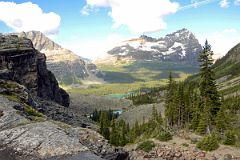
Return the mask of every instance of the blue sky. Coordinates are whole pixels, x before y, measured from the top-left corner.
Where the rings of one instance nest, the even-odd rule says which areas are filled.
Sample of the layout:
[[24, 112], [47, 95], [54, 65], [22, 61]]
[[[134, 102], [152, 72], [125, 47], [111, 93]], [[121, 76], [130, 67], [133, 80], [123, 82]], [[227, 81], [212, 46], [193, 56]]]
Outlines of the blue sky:
[[212, 45], [214, 52], [221, 55], [225, 54], [231, 47], [240, 42], [240, 0], [174, 0], [71, 0], [14, 0], [12, 1], [0, 1], [0, 32], [4, 33], [25, 31], [32, 30], [40, 30], [46, 34], [56, 42], [82, 56], [93, 59], [110, 49], [118, 42], [144, 34], [155, 37], [161, 37], [167, 34], [183, 28], [187, 28], [195, 34], [201, 43], [207, 38]]

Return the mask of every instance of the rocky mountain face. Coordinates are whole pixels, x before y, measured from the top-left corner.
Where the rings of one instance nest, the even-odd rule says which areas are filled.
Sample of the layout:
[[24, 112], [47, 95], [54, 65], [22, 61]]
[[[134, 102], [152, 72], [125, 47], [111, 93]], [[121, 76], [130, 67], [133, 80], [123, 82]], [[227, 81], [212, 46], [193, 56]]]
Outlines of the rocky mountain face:
[[239, 43], [231, 49], [229, 51], [225, 56], [220, 59], [217, 60], [213, 66], [214, 72], [215, 72], [215, 76], [217, 80], [219, 90], [220, 90], [225, 93], [226, 97], [236, 96], [240, 95], [240, 91], [238, 89], [240, 86], [240, 43]]
[[27, 88], [33, 95], [38, 96], [44, 99], [54, 101], [64, 106], [68, 107], [70, 102], [69, 95], [65, 91], [58, 86], [58, 83], [53, 74], [53, 73], [48, 70], [46, 64], [46, 59], [45, 55], [36, 50], [33, 46], [31, 40], [24, 38], [19, 38], [13, 35], [11, 36], [0, 36], [0, 79], [10, 80], [15, 81], [27, 87]]
[[67, 107], [69, 104], [69, 97], [67, 93], [59, 87], [54, 75], [46, 69], [46, 59], [45, 55], [41, 53], [34, 48], [32, 43], [29, 39], [12, 35], [6, 36], [1, 35], [0, 38], [0, 159], [9, 160], [60, 160], [65, 159], [72, 160], [76, 159], [93, 160], [123, 160], [128, 158], [128, 153], [120, 148], [116, 148], [110, 145], [101, 135], [96, 132], [96, 126], [89, 120], [75, 113], [75, 111]]
[[231, 49], [229, 51], [225, 56], [215, 62], [214, 66], [215, 68], [218, 67], [226, 65], [228, 63], [233, 63], [235, 64], [240, 63], [240, 43], [238, 44]]
[[150, 37], [144, 35], [139, 38], [133, 39], [126, 41], [122, 42], [117, 46], [111, 50], [105, 55], [96, 60], [95, 63], [98, 64], [110, 62], [108, 59], [111, 59], [111, 61], [124, 60], [134, 60], [139, 61], [137, 60], [155, 61], [153, 60], [168, 62], [168, 61], [173, 62], [183, 62], [187, 64], [197, 64], [197, 59], [198, 55], [202, 48], [198, 41], [192, 32], [186, 29], [183, 29], [167, 35], [163, 38], [157, 39]]
[[[94, 65], [90, 62], [84, 61], [82, 58], [75, 54], [71, 51], [63, 48], [59, 45], [48, 38], [42, 33], [38, 31], [32, 31], [28, 32], [23, 32], [18, 34], [19, 37], [25, 37], [31, 40], [35, 48], [46, 55], [47, 59], [47, 66], [49, 70], [53, 72], [57, 79], [60, 83], [69, 84], [78, 84], [81, 80], [86, 78], [90, 75], [94, 74], [96, 70], [96, 65], [94, 69]], [[88, 67], [91, 66], [91, 69]]]

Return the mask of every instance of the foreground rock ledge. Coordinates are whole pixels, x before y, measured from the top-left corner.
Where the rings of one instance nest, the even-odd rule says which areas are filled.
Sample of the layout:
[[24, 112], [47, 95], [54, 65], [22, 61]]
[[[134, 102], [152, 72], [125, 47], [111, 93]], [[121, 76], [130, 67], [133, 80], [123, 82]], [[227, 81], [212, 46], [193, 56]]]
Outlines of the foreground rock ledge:
[[26, 160], [49, 159], [77, 159], [82, 159], [86, 160], [97, 159], [102, 160], [100, 159], [119, 160], [128, 158], [128, 153], [121, 150], [113, 147], [107, 143], [105, 139], [95, 131], [86, 128], [74, 127], [60, 122], [48, 120], [46, 118], [36, 121], [32, 121], [20, 115], [13, 107], [20, 104], [16, 102], [11, 101], [4, 97], [0, 95], [0, 109], [2, 114], [0, 118], [0, 159], [8, 160], [7, 155], [11, 155], [12, 159]]

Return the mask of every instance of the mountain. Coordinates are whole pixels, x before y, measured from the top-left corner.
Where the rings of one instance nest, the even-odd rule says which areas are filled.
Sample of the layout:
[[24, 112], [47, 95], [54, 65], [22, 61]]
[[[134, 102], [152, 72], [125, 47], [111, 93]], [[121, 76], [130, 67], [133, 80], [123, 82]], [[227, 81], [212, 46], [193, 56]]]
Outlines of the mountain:
[[239, 43], [231, 49], [229, 51], [225, 56], [220, 59], [218, 59], [215, 63], [213, 67], [216, 72], [217, 79], [218, 78], [228, 75], [229, 76], [236, 76], [240, 75], [240, 43]]
[[[228, 96], [232, 96], [239, 95], [240, 93], [240, 43], [230, 49], [226, 55], [219, 59], [214, 63], [212, 67], [215, 74], [216, 81], [218, 86], [218, 88], [221, 92], [222, 95]], [[188, 78], [191, 82], [191, 80], [195, 81], [199, 81], [200, 78], [199, 73]]]
[[173, 33], [167, 35], [163, 38], [158, 39], [150, 37], [143, 35], [138, 38], [125, 41], [122, 42], [112, 49], [105, 55], [94, 61], [97, 64], [102, 64], [113, 61], [115, 62], [121, 60], [127, 60], [129, 61], [134, 60], [138, 61], [139, 60], [151, 61], [158, 60], [156, 61], [173, 62], [183, 62], [187, 64], [193, 64], [191, 65], [197, 64], [198, 53], [202, 50], [202, 48], [198, 41], [192, 32], [184, 28]]
[[240, 43], [239, 43], [231, 49], [229, 51], [225, 56], [218, 60], [217, 60], [213, 66], [214, 71], [217, 79], [218, 86], [221, 91], [224, 95], [231, 96], [239, 95], [240, 93]]
[[169, 71], [172, 71], [175, 78], [184, 78], [190, 74], [196, 73], [199, 69], [198, 60], [198, 54], [203, 50], [197, 39], [192, 32], [186, 29], [182, 29], [170, 34], [169, 34], [162, 38], [154, 38], [143, 35], [141, 37], [124, 41], [120, 43], [115, 47], [109, 51], [105, 54], [93, 61], [102, 72], [101, 76], [105, 81], [113, 83], [117, 82], [122, 83], [132, 83], [138, 81], [152, 81], [161, 79], [165, 79], [169, 76]]
[[22, 32], [18, 34], [18, 36], [23, 37], [25, 37], [31, 40], [35, 48], [46, 55], [47, 59], [47, 65], [48, 69], [52, 71], [56, 77], [59, 82], [65, 84], [80, 84], [83, 79], [87, 79], [89, 77], [95, 77], [94, 73], [96, 72], [96, 66], [90, 62], [85, 60], [77, 55], [71, 51], [62, 47], [58, 44], [51, 40], [42, 33], [38, 31], [31, 31], [29, 32]]
[[19, 37], [15, 35], [9, 35], [5, 36], [1, 35], [0, 38], [0, 143], [0, 160], [17, 160], [70, 159], [88, 159], [101, 160], [106, 159], [110, 160], [121, 159], [128, 159], [128, 153], [121, 148], [117, 148], [109, 144], [107, 140], [103, 138], [100, 134], [96, 132], [96, 126], [91, 120], [77, 114], [73, 110], [68, 107], [70, 101], [67, 93], [59, 87], [55, 77], [46, 67], [46, 56], [34, 48], [31, 40], [23, 37]]

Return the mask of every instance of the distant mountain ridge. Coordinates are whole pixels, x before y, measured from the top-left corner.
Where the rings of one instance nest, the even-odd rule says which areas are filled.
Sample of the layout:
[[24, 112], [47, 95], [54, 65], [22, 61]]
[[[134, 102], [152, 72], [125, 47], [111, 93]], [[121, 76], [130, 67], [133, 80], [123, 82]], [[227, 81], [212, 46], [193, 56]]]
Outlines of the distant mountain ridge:
[[[216, 81], [218, 88], [221, 92], [221, 94], [225, 97], [229, 97], [236, 96], [240, 95], [240, 43], [230, 49], [226, 55], [219, 59], [214, 63], [212, 67], [214, 72]], [[189, 77], [188, 80], [191, 81], [199, 81], [200, 77], [199, 73]]]
[[199, 42], [192, 32], [184, 28], [173, 33], [169, 34], [162, 38], [157, 39], [143, 35], [138, 38], [133, 39], [122, 42], [112, 49], [105, 55], [94, 61], [97, 64], [106, 63], [114, 61], [123, 60], [133, 60], [161, 61], [168, 62], [166, 61], [175, 62], [182, 62], [187, 64], [191, 64], [193, 65], [199, 63], [197, 62], [198, 54], [201, 52], [202, 48]]
[[240, 43], [238, 44], [228, 51], [228, 52], [225, 56], [218, 60], [217, 60], [213, 66], [214, 69], [216, 73], [216, 77], [219, 78], [224, 77], [222, 76], [227, 76], [231, 77], [240, 76]]
[[80, 81], [89, 77], [95, 77], [94, 73], [96, 70], [96, 66], [90, 62], [85, 61], [85, 60], [71, 51], [62, 47], [47, 37], [42, 33], [38, 31], [30, 31], [28, 32], [24, 32], [18, 33], [18, 36], [23, 37], [25, 37], [31, 40], [35, 48], [46, 55], [47, 59], [47, 65], [48, 69], [52, 71], [56, 77], [59, 82], [65, 84], [78, 84], [82, 82]]

